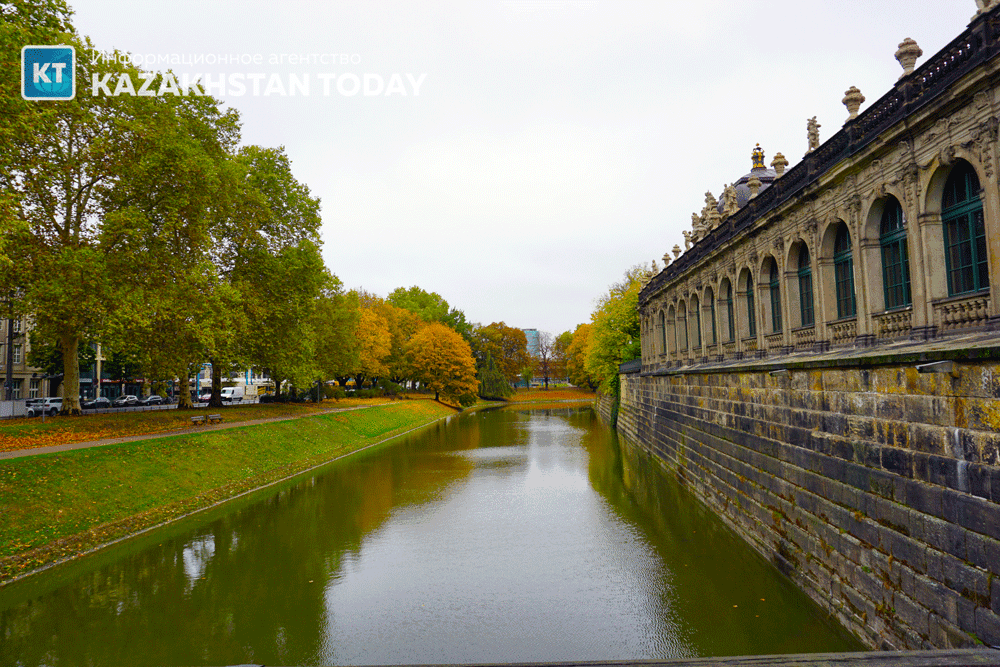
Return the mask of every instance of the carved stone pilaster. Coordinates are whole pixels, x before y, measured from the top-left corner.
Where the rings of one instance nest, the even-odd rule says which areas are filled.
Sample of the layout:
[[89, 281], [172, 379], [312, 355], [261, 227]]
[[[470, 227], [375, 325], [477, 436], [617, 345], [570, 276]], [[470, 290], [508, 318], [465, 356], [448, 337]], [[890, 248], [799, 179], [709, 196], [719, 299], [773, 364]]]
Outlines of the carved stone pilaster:
[[995, 117], [991, 117], [975, 128], [972, 135], [975, 150], [983, 166], [985, 175], [988, 180], [993, 180], [995, 171], [994, 164], [995, 147], [1000, 129], [1000, 121]]

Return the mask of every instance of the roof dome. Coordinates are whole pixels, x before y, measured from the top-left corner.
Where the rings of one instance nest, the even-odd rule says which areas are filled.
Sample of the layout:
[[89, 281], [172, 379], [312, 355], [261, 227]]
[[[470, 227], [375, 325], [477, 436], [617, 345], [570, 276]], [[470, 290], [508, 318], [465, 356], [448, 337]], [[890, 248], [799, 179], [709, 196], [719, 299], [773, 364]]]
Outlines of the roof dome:
[[[755, 176], [762, 182], [758, 195], [770, 186], [777, 177], [775, 170], [766, 168], [764, 162], [764, 152], [758, 143], [752, 153], [752, 169], [733, 184], [735, 190], [738, 207], [742, 208], [752, 198], [748, 182], [751, 177]], [[725, 196], [719, 196], [718, 210], [721, 214], [724, 209]]]

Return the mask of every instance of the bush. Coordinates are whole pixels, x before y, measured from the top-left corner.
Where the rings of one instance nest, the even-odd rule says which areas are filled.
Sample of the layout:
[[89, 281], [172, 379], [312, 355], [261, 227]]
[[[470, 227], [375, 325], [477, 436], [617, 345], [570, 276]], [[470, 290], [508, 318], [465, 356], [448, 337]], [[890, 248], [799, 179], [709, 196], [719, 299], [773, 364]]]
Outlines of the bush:
[[381, 379], [378, 384], [379, 388], [382, 392], [382, 395], [391, 396], [397, 396], [403, 391], [401, 386], [386, 379]]
[[347, 397], [347, 392], [343, 388], [339, 387], [332, 387], [332, 391], [328, 397], [338, 401]]

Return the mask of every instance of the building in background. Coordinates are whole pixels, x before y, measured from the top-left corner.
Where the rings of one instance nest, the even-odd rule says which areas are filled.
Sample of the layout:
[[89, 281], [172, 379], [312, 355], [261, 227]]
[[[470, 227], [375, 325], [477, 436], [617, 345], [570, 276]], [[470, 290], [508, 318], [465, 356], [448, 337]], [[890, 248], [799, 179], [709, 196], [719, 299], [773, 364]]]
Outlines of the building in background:
[[28, 327], [24, 318], [0, 319], [0, 376], [4, 384], [4, 392], [0, 396], [0, 400], [8, 400], [8, 390], [10, 400], [20, 400], [47, 396], [48, 382], [42, 370], [28, 365], [27, 358], [30, 350], [27, 332]]
[[530, 356], [534, 358], [538, 356], [539, 348], [539, 331], [536, 329], [521, 329], [525, 334], [527, 342], [527, 351]]

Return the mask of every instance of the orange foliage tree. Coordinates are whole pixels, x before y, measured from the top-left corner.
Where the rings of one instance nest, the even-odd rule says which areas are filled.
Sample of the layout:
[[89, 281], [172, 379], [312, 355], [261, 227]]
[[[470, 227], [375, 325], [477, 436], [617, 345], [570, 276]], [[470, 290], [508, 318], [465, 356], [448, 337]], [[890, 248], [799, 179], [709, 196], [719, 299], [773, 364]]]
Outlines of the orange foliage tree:
[[579, 324], [573, 335], [572, 341], [568, 347], [566, 353], [567, 374], [571, 383], [579, 387], [586, 387], [592, 390], [596, 389], [599, 380], [592, 377], [586, 368], [586, 359], [590, 346], [590, 336], [593, 324]]
[[435, 400], [440, 400], [441, 396], [458, 402], [464, 406], [475, 402], [478, 385], [474, 358], [471, 349], [466, 341], [452, 329], [440, 323], [429, 323], [418, 331], [411, 339], [408, 348], [408, 354], [412, 377], [428, 388], [435, 392]]
[[391, 350], [391, 336], [388, 324], [385, 317], [372, 308], [361, 305], [356, 338], [357, 342], [359, 355], [358, 366], [353, 375], [358, 389], [370, 378], [373, 382], [378, 378], [387, 376], [390, 372], [387, 363]]
[[503, 321], [476, 328], [473, 335], [477, 358], [483, 363], [489, 353], [509, 383], [517, 383], [523, 369], [532, 367], [533, 361], [527, 350], [527, 340], [523, 331], [516, 328], [508, 327]]

